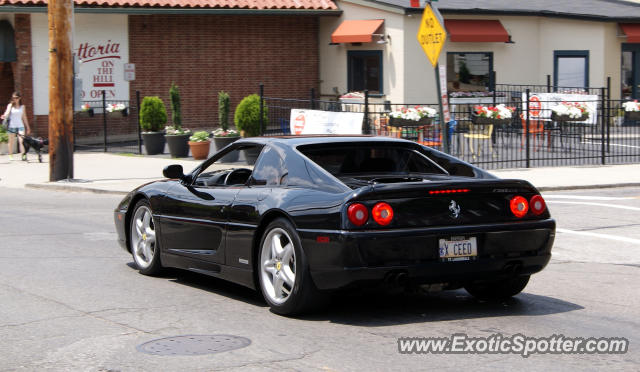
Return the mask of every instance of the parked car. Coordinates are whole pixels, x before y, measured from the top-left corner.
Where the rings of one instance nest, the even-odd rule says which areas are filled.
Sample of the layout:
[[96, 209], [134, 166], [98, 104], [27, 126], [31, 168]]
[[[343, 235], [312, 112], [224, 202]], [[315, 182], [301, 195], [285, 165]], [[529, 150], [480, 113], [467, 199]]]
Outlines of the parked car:
[[[368, 286], [383, 282], [399, 285], [437, 284], [447, 289], [464, 288], [474, 296], [485, 299], [499, 299], [512, 296], [524, 290], [531, 274], [541, 271], [549, 262], [555, 234], [555, 223], [537, 189], [526, 181], [500, 179], [478, 168], [441, 152], [407, 140], [364, 136], [315, 136], [299, 137], [249, 138], [234, 142], [185, 175], [180, 165], [170, 165], [163, 170], [166, 179], [141, 186], [128, 194], [114, 211], [120, 245], [133, 255], [135, 264], [142, 274], [153, 275], [164, 267], [182, 268], [224, 279], [261, 291], [273, 311], [282, 314], [296, 314], [317, 306], [327, 292], [351, 286]], [[238, 159], [231, 164], [224, 159]]]

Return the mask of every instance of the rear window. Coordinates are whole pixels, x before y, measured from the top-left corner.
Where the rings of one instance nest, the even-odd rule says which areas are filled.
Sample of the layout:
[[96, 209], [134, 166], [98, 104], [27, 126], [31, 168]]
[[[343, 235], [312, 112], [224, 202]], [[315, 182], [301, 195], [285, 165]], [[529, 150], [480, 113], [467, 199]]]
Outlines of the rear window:
[[447, 174], [442, 168], [414, 148], [381, 143], [352, 143], [350, 144], [315, 145], [301, 146], [297, 149], [310, 159], [333, 175], [338, 177], [347, 175], [362, 174], [408, 174], [412, 173]]

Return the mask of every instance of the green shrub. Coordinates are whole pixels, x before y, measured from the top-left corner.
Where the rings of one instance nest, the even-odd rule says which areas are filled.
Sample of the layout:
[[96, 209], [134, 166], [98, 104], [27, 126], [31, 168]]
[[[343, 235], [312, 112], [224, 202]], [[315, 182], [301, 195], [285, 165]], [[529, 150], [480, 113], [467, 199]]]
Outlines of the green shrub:
[[[236, 108], [234, 119], [234, 122], [238, 130], [244, 131], [246, 137], [253, 137], [261, 134], [260, 121], [260, 97], [256, 94], [252, 94], [242, 99]], [[267, 107], [263, 104], [264, 108], [263, 115], [263, 120], [266, 126], [268, 116], [267, 115]]]
[[229, 122], [230, 102], [230, 98], [229, 94], [223, 91], [218, 92], [218, 97], [219, 119], [220, 127], [226, 132], [228, 129]]
[[176, 130], [181, 128], [181, 114], [180, 93], [178, 87], [172, 82], [169, 92], [170, 96], [170, 102], [172, 113], [172, 118], [173, 126]]
[[192, 142], [202, 142], [209, 141], [209, 133], [206, 131], [200, 131], [196, 132], [188, 139]]
[[140, 110], [140, 125], [142, 130], [148, 132], [160, 132], [167, 121], [167, 115], [165, 106], [162, 100], [156, 96], [150, 96], [143, 99]]
[[0, 143], [7, 143], [8, 141], [8, 135], [6, 129], [2, 126], [0, 124]]

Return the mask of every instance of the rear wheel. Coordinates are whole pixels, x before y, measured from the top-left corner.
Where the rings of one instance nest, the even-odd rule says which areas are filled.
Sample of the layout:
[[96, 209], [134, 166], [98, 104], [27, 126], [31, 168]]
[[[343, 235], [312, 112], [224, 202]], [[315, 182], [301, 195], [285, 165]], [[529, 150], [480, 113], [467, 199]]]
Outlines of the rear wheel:
[[136, 205], [130, 223], [130, 250], [134, 259], [136, 266], [142, 274], [149, 275], [157, 274], [161, 269], [160, 254], [155, 225], [150, 206], [147, 200], [142, 199]]
[[258, 265], [258, 274], [261, 290], [266, 301], [275, 313], [286, 315], [298, 314], [315, 306], [321, 301], [322, 297], [316, 288], [310, 276], [308, 264], [298, 236], [294, 228], [288, 220], [280, 218], [269, 223], [261, 240]]
[[502, 280], [485, 282], [478, 282], [467, 285], [465, 288], [470, 294], [479, 299], [484, 300], [500, 300], [509, 298], [521, 292], [525, 288], [531, 276], [527, 275], [528, 276], [520, 276]]

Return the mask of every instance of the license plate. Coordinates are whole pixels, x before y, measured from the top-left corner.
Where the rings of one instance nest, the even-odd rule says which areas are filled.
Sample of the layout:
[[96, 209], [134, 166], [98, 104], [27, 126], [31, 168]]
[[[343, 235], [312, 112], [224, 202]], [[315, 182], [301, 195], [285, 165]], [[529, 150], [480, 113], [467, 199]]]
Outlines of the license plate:
[[477, 244], [476, 237], [452, 237], [449, 239], [439, 239], [439, 255], [441, 259], [449, 261], [475, 259], [477, 256]]

